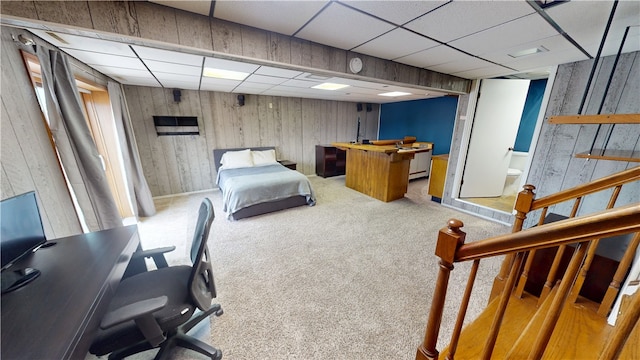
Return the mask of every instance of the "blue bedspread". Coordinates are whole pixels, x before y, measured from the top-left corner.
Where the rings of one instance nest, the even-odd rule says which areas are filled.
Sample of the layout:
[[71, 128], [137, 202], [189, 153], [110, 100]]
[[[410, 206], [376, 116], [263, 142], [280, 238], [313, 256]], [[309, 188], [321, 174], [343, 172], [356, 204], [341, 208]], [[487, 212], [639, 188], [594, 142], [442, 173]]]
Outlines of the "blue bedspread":
[[296, 171], [287, 168], [279, 164], [275, 164], [247, 168], [225, 169], [219, 170], [216, 181], [222, 192], [224, 206], [223, 210], [228, 213], [228, 219], [237, 211], [246, 207], [261, 203], [280, 200], [298, 195], [305, 196], [307, 200], [307, 204], [311, 206], [315, 205], [316, 198], [307, 177]]

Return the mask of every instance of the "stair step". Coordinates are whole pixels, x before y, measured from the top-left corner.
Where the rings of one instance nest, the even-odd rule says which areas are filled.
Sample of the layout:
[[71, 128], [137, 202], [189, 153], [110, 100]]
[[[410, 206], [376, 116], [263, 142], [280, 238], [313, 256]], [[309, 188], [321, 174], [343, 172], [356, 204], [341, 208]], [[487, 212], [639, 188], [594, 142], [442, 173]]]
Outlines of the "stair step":
[[[492, 353], [492, 358], [500, 359], [504, 358], [525, 328], [529, 319], [533, 317], [536, 311], [537, 298], [527, 295], [520, 299], [512, 295], [507, 308], [502, 326], [497, 338], [496, 345]], [[481, 356], [485, 341], [485, 335], [490, 328], [499, 303], [499, 296], [492, 300], [484, 311], [471, 323], [464, 328], [461, 334], [455, 354], [455, 358], [460, 359], [477, 359]], [[448, 347], [441, 352], [443, 358], [450, 352]], [[525, 321], [505, 321], [510, 318], [525, 319]]]
[[[608, 338], [615, 328], [607, 324], [606, 319], [597, 314], [599, 304], [580, 297], [575, 304], [566, 304], [542, 359], [597, 359]], [[510, 299], [491, 359], [527, 359], [542, 324], [550, 301], [545, 301], [538, 310], [537, 304], [537, 297], [525, 293], [521, 299], [514, 296]], [[455, 355], [455, 359], [480, 359], [485, 342], [486, 334], [490, 328], [498, 303], [499, 298], [495, 298], [487, 307], [479, 317], [463, 329]], [[636, 325], [619, 359], [640, 359], [640, 325]], [[448, 355], [449, 351], [448, 347], [441, 352], [441, 359]], [[555, 292], [547, 298], [551, 299]]]

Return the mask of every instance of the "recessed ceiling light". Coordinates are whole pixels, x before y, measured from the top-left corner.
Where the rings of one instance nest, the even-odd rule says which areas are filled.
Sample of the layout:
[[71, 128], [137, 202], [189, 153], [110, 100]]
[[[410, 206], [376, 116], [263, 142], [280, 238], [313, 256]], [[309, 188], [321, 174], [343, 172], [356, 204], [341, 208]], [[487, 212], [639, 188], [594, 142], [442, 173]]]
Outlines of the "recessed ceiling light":
[[249, 74], [249, 73], [234, 71], [220, 69], [210, 68], [205, 67], [203, 71], [203, 76], [223, 79], [236, 80], [244, 80]]
[[402, 96], [411, 95], [411, 93], [396, 91], [392, 91], [394, 92], [390, 92], [378, 94], [378, 95], [382, 96], [395, 97]]
[[508, 55], [514, 58], [516, 58], [534, 54], [548, 51], [549, 50], [542, 46], [539, 46], [539, 47], [522, 50]]
[[341, 89], [347, 87], [349, 87], [349, 85], [333, 83], [322, 83], [323, 84], [316, 85], [311, 87], [315, 89], [328, 90], [336, 90]]

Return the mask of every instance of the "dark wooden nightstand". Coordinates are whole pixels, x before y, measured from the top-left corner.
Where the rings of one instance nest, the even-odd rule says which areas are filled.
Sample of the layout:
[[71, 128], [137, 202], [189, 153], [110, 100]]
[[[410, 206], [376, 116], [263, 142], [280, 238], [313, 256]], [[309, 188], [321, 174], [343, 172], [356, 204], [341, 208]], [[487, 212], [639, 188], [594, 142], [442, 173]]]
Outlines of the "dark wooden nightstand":
[[296, 170], [296, 167], [297, 163], [289, 160], [278, 160], [279, 163], [284, 166], [292, 170]]

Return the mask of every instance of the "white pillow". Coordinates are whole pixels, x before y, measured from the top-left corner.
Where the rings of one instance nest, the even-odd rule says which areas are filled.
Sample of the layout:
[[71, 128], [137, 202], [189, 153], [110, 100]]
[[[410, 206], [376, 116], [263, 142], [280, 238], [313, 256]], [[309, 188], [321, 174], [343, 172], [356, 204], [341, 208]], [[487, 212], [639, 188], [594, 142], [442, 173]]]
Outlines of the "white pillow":
[[256, 166], [263, 165], [265, 165], [277, 163], [276, 158], [275, 149], [270, 149], [272, 150], [256, 151], [252, 151], [253, 164]]
[[252, 157], [250, 149], [239, 151], [228, 151], [224, 153], [221, 159], [221, 165], [220, 169], [227, 169], [248, 167], [252, 167], [254, 166]]

